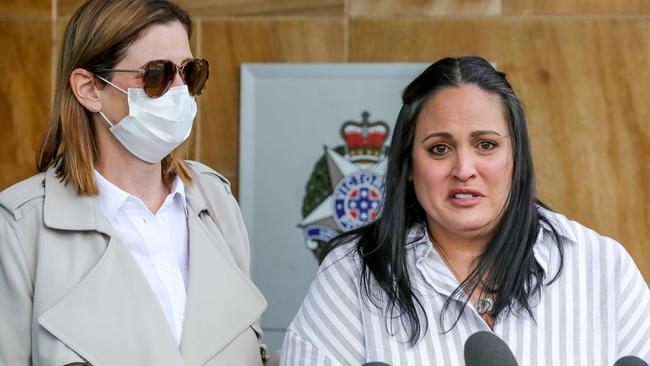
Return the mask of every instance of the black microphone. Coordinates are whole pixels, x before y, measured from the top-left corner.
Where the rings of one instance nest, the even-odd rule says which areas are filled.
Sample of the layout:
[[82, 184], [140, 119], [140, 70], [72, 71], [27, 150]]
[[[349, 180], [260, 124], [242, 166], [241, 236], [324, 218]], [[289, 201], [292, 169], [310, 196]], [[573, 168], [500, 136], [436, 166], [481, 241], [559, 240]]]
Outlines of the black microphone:
[[464, 356], [466, 366], [517, 366], [517, 362], [514, 356], [506, 344], [497, 336], [490, 332], [485, 331], [481, 331], [470, 336], [467, 340], [464, 347]]
[[646, 362], [639, 358], [634, 356], [625, 356], [618, 360], [614, 365], [615, 366], [650, 366]]
[[390, 366], [389, 364], [382, 362], [374, 361], [372, 362], [368, 362], [361, 365], [362, 366]]

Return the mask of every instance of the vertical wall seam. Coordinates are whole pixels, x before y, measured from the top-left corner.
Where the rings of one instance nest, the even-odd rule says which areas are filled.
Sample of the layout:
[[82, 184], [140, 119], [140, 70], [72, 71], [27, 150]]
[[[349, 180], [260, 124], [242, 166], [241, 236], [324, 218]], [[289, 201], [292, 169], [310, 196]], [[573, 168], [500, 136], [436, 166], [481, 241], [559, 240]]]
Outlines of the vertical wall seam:
[[349, 62], [349, 56], [350, 52], [349, 48], [350, 28], [350, 0], [344, 0], [344, 30], [343, 34], [344, 40], [343, 38], [344, 56], [344, 62]]
[[55, 90], [57, 62], [56, 51], [55, 53], [57, 42], [57, 14], [58, 10], [57, 5], [57, 0], [52, 0], [51, 13], [51, 26], [50, 49], [50, 63], [51, 61], [50, 70], [50, 105], [53, 103]]
[[[201, 112], [198, 117], [196, 121], [196, 125], [194, 128], [195, 133], [194, 142], [194, 155], [192, 158], [193, 160], [200, 161], [201, 155], [201, 150], [203, 111], [201, 98], [199, 98], [199, 109]], [[196, 40], [197, 44], [196, 47], [197, 57], [203, 57], [202, 36], [202, 26], [203, 20], [201, 16], [195, 17], [196, 27]]]

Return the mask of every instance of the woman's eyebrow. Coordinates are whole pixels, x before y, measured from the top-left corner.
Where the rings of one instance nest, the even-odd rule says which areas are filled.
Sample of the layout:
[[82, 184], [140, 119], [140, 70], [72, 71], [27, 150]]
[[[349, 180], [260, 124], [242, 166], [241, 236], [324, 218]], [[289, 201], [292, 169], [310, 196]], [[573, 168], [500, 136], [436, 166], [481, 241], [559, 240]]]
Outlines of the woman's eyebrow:
[[441, 132], [435, 132], [428, 135], [423, 138], [422, 141], [423, 142], [432, 137], [437, 137], [452, 138], [452, 136], [449, 132], [443, 131]]
[[[503, 135], [496, 131], [492, 130], [477, 130], [472, 132], [471, 132], [470, 136], [473, 138], [485, 135], [495, 135], [499, 137], [504, 137]], [[430, 138], [434, 137], [453, 138], [452, 134], [448, 132], [444, 131], [440, 131], [442, 132], [434, 132], [429, 134], [422, 139], [422, 143]]]
[[484, 135], [488, 135], [488, 134], [492, 135], [496, 135], [500, 137], [503, 137], [503, 135], [502, 135], [496, 131], [492, 130], [476, 130], [478, 131], [474, 131], [469, 135], [472, 137], [476, 137]]

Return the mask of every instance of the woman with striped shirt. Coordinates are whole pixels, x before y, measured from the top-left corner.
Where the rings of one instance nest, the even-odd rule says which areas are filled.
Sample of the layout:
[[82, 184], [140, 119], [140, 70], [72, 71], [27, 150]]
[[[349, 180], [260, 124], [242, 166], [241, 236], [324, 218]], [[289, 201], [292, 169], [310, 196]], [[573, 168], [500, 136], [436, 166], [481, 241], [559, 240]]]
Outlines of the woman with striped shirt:
[[285, 365], [357, 365], [371, 361], [382, 361], [394, 365], [463, 365], [463, 345], [471, 333], [490, 330], [508, 345], [520, 365], [611, 365], [621, 356], [634, 355], [650, 362], [650, 290], [632, 259], [621, 245], [545, 207], [536, 197], [532, 159], [523, 107], [504, 75], [480, 57], [445, 58], [430, 66], [404, 90], [402, 107], [393, 134], [386, 175], [386, 193], [381, 214], [373, 223], [336, 238], [284, 340], [281, 363]]

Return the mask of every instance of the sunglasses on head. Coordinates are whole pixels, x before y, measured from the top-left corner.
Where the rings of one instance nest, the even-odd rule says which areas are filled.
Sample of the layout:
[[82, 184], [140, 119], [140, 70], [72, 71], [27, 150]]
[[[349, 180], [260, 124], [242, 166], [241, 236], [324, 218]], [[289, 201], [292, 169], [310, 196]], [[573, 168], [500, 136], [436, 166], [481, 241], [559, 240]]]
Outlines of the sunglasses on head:
[[147, 96], [151, 98], [156, 98], [161, 96], [167, 92], [173, 83], [176, 74], [178, 73], [185, 84], [187, 85], [190, 95], [195, 96], [199, 95], [204, 91], [209, 74], [209, 65], [206, 59], [195, 58], [184, 61], [180, 66], [168, 60], [154, 60], [147, 63], [140, 69], [98, 69], [98, 71], [123, 72], [139, 72], [142, 76], [143, 88]]

